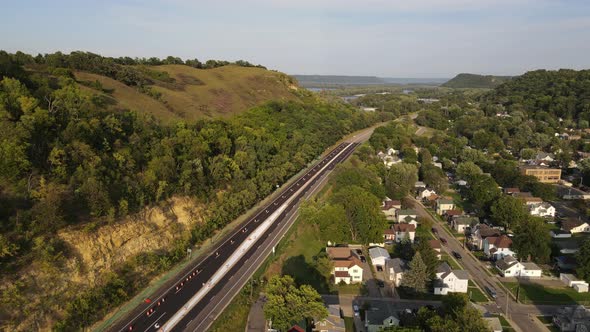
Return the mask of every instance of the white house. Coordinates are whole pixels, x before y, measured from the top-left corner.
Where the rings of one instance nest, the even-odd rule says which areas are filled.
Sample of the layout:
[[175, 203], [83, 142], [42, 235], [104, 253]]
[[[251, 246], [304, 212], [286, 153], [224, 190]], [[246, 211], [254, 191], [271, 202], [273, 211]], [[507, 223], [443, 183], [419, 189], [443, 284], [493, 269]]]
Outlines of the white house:
[[463, 270], [452, 270], [450, 266], [444, 261], [439, 267], [436, 273], [436, 278], [434, 282], [434, 294], [441, 295], [445, 295], [452, 292], [467, 293], [468, 287], [469, 275], [467, 271]]
[[394, 224], [393, 228], [395, 232], [395, 241], [399, 243], [406, 238], [408, 238], [411, 243], [413, 243], [415, 238], [415, 233], [416, 227], [414, 224], [396, 223], [398, 224]]
[[399, 154], [399, 151], [393, 148], [388, 148], [386, 152], [389, 155], [395, 155]]
[[451, 226], [455, 232], [462, 234], [465, 233], [466, 228], [479, 224], [479, 219], [476, 217], [471, 216], [467, 215], [459, 215], [457, 216], [453, 216], [451, 220]]
[[412, 220], [418, 219], [417, 218], [417, 214], [416, 210], [410, 209], [405, 209], [401, 210], [397, 210], [396, 213], [396, 218], [397, 222], [405, 222], [408, 218], [408, 217]]
[[426, 188], [426, 184], [425, 183], [421, 181], [416, 181], [414, 187], [415, 189]]
[[590, 226], [587, 222], [579, 221], [581, 220], [569, 219], [571, 220], [566, 220], [562, 221], [561, 229], [564, 231], [568, 231], [572, 234], [581, 233], [589, 233], [590, 231]]
[[578, 292], [588, 292], [589, 284], [583, 280], [581, 280], [577, 278], [572, 274], [562, 273], [560, 273], [560, 280], [564, 282], [568, 287], [572, 287], [573, 288]]
[[374, 247], [369, 249], [369, 255], [371, 259], [373, 266], [378, 266], [385, 267], [386, 261], [390, 259], [390, 256], [388, 251], [381, 247]]
[[409, 267], [407, 262], [399, 258], [394, 258], [386, 261], [386, 270], [388, 274], [389, 279], [396, 287], [400, 287], [404, 273], [408, 271]]
[[556, 212], [555, 208], [551, 204], [547, 202], [543, 202], [543, 203], [532, 204], [528, 205], [529, 211], [531, 215], [541, 217], [554, 217]]
[[471, 236], [471, 242], [472, 246], [473, 246], [479, 250], [483, 250], [483, 240], [488, 237], [495, 236], [500, 236], [501, 234], [499, 230], [492, 228], [485, 224], [478, 224], [472, 227]]
[[562, 230], [560, 229], [550, 230], [550, 234], [552, 238], [571, 238], [572, 236], [571, 232]]
[[436, 191], [432, 189], [424, 188], [418, 190], [418, 194], [416, 198], [418, 200], [423, 200], [431, 196], [432, 195], [436, 195]]
[[387, 155], [382, 158], [382, 160], [387, 169], [394, 165], [402, 162], [402, 159], [397, 156], [391, 156]]
[[542, 274], [542, 271], [540, 267], [533, 263], [522, 263], [518, 261], [512, 256], [505, 256], [504, 258], [496, 262], [496, 267], [504, 277], [513, 277], [536, 278], [540, 278]]
[[391, 220], [395, 220], [396, 212], [397, 211], [401, 209], [401, 202], [398, 200], [393, 200], [387, 199], [383, 201], [381, 208], [382, 212], [386, 217], [386, 219]]
[[363, 271], [362, 264], [356, 256], [352, 252], [350, 248], [346, 247], [327, 247], [326, 251], [332, 262], [333, 266], [332, 274], [334, 277], [334, 282], [337, 284], [341, 282], [348, 284], [362, 282], [363, 278]]
[[483, 250], [486, 256], [494, 260], [498, 260], [503, 258], [506, 256], [515, 256], [515, 253], [511, 249], [512, 241], [507, 235], [502, 235], [498, 237], [493, 236], [485, 238], [483, 241]]
[[436, 202], [436, 213], [440, 215], [443, 215], [446, 211], [451, 210], [453, 210], [455, 206], [453, 201], [452, 199], [444, 198], [438, 198]]

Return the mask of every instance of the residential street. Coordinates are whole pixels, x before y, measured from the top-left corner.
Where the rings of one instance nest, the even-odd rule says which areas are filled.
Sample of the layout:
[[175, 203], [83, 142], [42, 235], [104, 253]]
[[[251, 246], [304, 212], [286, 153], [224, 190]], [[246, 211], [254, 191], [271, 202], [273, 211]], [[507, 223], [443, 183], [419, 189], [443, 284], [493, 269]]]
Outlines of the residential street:
[[513, 327], [518, 331], [547, 331], [537, 323], [534, 316], [539, 315], [549, 315], [554, 313], [560, 306], [545, 306], [525, 305], [515, 302], [512, 298], [508, 296], [505, 290], [500, 284], [498, 279], [494, 276], [490, 276], [483, 265], [467, 250], [464, 249], [462, 244], [451, 234], [445, 228], [441, 226], [439, 221], [434, 218], [430, 214], [421, 203], [412, 198], [415, 204], [415, 208], [420, 217], [433, 221], [433, 227], [437, 229], [440, 236], [448, 239], [448, 244], [443, 246], [443, 250], [450, 254], [454, 251], [461, 253], [462, 257], [461, 264], [469, 273], [473, 281], [479, 285], [482, 289], [486, 286], [494, 289], [497, 293], [497, 297], [494, 302], [483, 306], [492, 313], [504, 313], [510, 321]]

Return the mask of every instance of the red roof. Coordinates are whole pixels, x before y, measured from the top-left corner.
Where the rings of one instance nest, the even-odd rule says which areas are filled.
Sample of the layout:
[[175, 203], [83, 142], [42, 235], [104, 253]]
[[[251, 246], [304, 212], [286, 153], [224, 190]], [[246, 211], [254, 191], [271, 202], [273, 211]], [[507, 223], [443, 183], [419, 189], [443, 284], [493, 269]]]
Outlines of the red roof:
[[452, 216], [461, 215], [463, 214], [462, 211], [458, 210], [448, 210], [444, 213], [448, 216]]
[[502, 235], [498, 237], [488, 237], [487, 239], [488, 243], [492, 244], [497, 248], [510, 248], [512, 241], [509, 237], [505, 235]]
[[508, 194], [515, 193], [520, 193], [520, 189], [518, 188], [504, 188], [504, 192]]
[[338, 277], [342, 278], [346, 278], [350, 277], [349, 273], [346, 271], [335, 271], [335, 276]]
[[394, 235], [395, 233], [393, 229], [389, 229], [389, 228], [385, 230], [384, 229], [383, 234]]
[[399, 223], [394, 225], [394, 230], [397, 232], [414, 232], [415, 230], [415, 225], [411, 224]]
[[429, 240], [429, 242], [430, 246], [434, 249], [439, 249], [441, 248], [441, 244], [439, 240], [433, 239], [431, 240]]
[[401, 201], [397, 200], [390, 200], [384, 202], [384, 207], [383, 205], [382, 210], [389, 210], [393, 208], [401, 208]]
[[304, 332], [306, 331], [297, 325], [294, 325], [293, 327], [288, 330], [288, 332]]

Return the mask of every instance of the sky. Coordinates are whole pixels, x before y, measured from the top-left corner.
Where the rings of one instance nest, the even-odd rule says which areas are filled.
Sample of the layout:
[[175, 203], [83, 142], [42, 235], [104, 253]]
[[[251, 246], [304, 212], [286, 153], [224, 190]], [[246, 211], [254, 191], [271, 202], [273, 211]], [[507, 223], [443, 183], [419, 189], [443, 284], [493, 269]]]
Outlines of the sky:
[[26, 0], [12, 1], [2, 0], [0, 15], [0, 48], [10, 52], [19, 50], [30, 54], [84, 50], [108, 56], [156, 57], [177, 56], [183, 58], [234, 60], [242, 59], [290, 74], [363, 75], [386, 77], [451, 77], [461, 72], [502, 75], [517, 75], [533, 69], [590, 68], [590, 0], [214, 0]]

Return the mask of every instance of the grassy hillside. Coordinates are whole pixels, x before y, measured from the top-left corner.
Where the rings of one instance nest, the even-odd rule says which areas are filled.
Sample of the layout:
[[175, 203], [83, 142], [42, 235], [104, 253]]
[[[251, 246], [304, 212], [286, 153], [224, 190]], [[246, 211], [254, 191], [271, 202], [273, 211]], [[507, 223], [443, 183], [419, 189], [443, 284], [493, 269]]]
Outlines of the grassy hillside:
[[[243, 67], [231, 65], [210, 69], [199, 69], [184, 65], [161, 65], [159, 66], [135, 66], [136, 68], [149, 70], [150, 75], [157, 77], [165, 77], [165, 80], [152, 79], [153, 84], [145, 85], [152, 91], [156, 91], [151, 95], [146, 93], [141, 90], [105, 76], [79, 71], [75, 71], [75, 76], [81, 86], [86, 90], [91, 89], [95, 92], [109, 98], [112, 109], [129, 109], [150, 113], [163, 121], [168, 122], [180, 119], [192, 120], [205, 117], [225, 117], [241, 112], [270, 100], [293, 100], [297, 98], [296, 93], [297, 87], [288, 75], [255, 67]], [[100, 82], [100, 86], [89, 84], [96, 81]]]
[[478, 75], [476, 74], [461, 73], [452, 79], [441, 85], [444, 87], [455, 88], [487, 88], [491, 89], [511, 79], [511, 77], [509, 76]]

